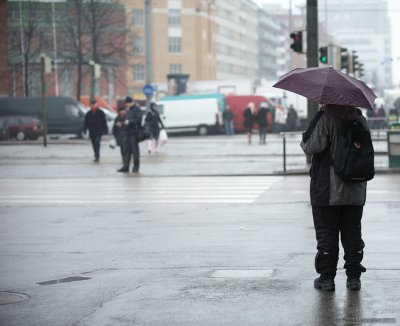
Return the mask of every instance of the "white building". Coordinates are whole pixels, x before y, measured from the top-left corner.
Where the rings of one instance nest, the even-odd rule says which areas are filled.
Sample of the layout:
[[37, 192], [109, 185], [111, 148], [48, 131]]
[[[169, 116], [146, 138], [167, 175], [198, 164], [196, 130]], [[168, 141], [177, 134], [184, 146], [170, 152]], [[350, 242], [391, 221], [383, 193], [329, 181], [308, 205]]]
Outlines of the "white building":
[[393, 83], [392, 78], [391, 43], [391, 34], [390, 21], [388, 15], [388, 5], [386, 0], [365, 0], [361, 2], [357, 0], [330, 0], [322, 2], [319, 8], [319, 20], [325, 22], [328, 33], [332, 35], [337, 39], [340, 46], [356, 51], [359, 57], [359, 61], [364, 64], [365, 76], [362, 78], [368, 83], [372, 83], [378, 92], [391, 87]]
[[216, 50], [217, 74], [217, 79], [257, 78], [259, 74], [258, 45], [257, 16], [258, 6], [249, 0], [217, 0], [215, 4], [216, 8], [215, 18], [216, 28], [215, 42]]

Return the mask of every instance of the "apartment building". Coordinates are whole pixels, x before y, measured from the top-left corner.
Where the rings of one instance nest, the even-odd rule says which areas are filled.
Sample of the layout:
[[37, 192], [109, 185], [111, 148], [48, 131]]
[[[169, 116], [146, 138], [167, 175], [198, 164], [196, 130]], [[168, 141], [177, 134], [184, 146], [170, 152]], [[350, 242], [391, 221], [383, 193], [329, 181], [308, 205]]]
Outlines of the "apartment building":
[[[212, 80], [216, 78], [216, 59], [214, 42], [215, 26], [214, 20], [215, 10], [215, 0], [153, 0], [151, 4], [151, 48], [152, 76], [148, 79], [156, 83], [167, 82], [167, 74], [188, 74], [191, 80]], [[127, 78], [128, 92], [140, 96], [142, 88], [146, 80], [145, 43], [145, 1], [133, 0], [120, 1], [125, 5], [127, 17], [127, 25], [129, 32], [127, 44], [128, 62], [128, 73]]]
[[216, 26], [215, 43], [216, 51], [217, 71], [216, 75], [217, 79], [248, 79], [257, 78], [259, 74], [259, 55], [258, 13], [259, 6], [249, 0], [216, 0], [216, 7], [215, 20]]

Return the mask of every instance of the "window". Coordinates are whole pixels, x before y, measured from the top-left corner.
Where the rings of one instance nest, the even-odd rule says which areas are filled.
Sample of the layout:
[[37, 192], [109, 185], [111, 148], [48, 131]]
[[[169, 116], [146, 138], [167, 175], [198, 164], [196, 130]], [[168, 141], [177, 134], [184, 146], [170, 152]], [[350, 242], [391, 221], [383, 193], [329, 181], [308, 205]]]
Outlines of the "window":
[[135, 26], [143, 26], [144, 24], [144, 17], [143, 10], [135, 9], [132, 12], [132, 24]]
[[33, 124], [32, 123], [32, 118], [28, 117], [19, 117], [20, 124], [25, 125]]
[[18, 10], [12, 10], [11, 13], [11, 18], [14, 19], [20, 19], [20, 11]]
[[180, 26], [181, 24], [181, 11], [178, 9], [169, 9], [168, 12], [168, 16], [169, 26]]
[[136, 81], [143, 81], [145, 80], [145, 76], [144, 65], [142, 64], [138, 64], [133, 66], [133, 80]]
[[61, 78], [61, 89], [62, 89], [65, 96], [73, 96], [74, 92], [74, 86], [72, 76], [72, 70], [66, 69], [62, 71]]
[[169, 52], [172, 53], [180, 53], [181, 51], [181, 38], [179, 37], [169, 37]]
[[144, 52], [144, 41], [142, 37], [135, 37], [133, 41], [133, 54], [143, 54]]
[[74, 105], [70, 104], [66, 104], [65, 107], [65, 112], [67, 117], [69, 117], [74, 118], [79, 117], [79, 108]]
[[170, 64], [169, 67], [169, 73], [172, 74], [178, 74], [182, 73], [182, 65], [180, 64]]

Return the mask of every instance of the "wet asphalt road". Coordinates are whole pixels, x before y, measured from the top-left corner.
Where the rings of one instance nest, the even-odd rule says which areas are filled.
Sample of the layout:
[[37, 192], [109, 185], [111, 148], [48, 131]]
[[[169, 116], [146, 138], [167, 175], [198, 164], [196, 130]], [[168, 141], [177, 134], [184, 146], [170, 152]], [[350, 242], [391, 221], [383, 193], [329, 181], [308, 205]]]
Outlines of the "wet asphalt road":
[[[399, 239], [400, 223], [400, 174], [379, 174], [369, 184], [367, 202], [363, 219], [363, 236], [366, 243], [364, 263], [368, 270], [363, 276], [361, 292], [351, 292], [346, 289], [343, 262], [340, 258], [335, 293], [326, 293], [313, 289], [315, 240], [308, 197], [308, 175], [274, 176], [274, 169], [280, 170], [280, 138], [265, 147], [243, 144], [239, 135], [230, 143], [214, 138], [198, 139], [194, 138], [178, 139], [157, 156], [146, 156], [142, 161], [142, 171], [138, 176], [117, 174], [119, 159], [117, 153], [103, 146], [103, 159], [97, 166], [91, 162], [90, 147], [83, 142], [52, 145], [42, 151], [32, 145], [0, 146], [0, 291], [27, 294], [25, 301], [0, 306], [0, 325], [334, 325], [400, 323], [399, 305], [400, 265]], [[288, 147], [292, 154], [290, 167], [305, 170], [304, 157], [297, 155], [295, 141]]]

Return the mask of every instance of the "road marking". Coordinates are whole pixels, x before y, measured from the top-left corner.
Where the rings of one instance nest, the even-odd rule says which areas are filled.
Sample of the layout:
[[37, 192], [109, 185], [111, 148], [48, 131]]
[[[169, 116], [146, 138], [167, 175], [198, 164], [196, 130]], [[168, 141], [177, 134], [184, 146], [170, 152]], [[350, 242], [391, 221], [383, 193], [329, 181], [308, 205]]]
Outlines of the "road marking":
[[273, 274], [274, 270], [270, 269], [261, 269], [259, 270], [218, 270], [214, 272], [211, 276], [213, 278], [270, 278]]
[[165, 204], [251, 204], [262, 194], [283, 177], [179, 177], [151, 178], [77, 179], [0, 179], [0, 206], [37, 205], [88, 205], [93, 204], [102, 205], [135, 203], [140, 204], [156, 203]]

